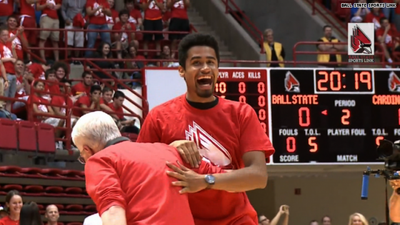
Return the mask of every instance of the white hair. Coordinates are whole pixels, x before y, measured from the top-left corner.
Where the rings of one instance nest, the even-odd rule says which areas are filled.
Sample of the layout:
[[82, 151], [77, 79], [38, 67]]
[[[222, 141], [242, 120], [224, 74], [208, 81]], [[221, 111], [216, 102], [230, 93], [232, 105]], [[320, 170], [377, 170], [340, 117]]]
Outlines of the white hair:
[[109, 141], [121, 136], [121, 134], [113, 118], [109, 115], [101, 111], [91, 112], [86, 114], [79, 118], [74, 127], [71, 135], [73, 142], [78, 138], [84, 138], [88, 141], [94, 142], [100, 145], [105, 145]]

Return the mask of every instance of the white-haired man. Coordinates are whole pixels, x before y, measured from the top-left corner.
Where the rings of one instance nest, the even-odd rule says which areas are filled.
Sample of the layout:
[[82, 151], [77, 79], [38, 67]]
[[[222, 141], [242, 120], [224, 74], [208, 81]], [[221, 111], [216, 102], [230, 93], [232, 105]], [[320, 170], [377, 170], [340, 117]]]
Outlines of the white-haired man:
[[112, 117], [102, 111], [97, 111], [86, 114], [79, 119], [72, 132], [72, 138], [80, 153], [79, 161], [85, 163], [86, 190], [96, 205], [100, 216], [104, 225], [154, 224], [161, 225], [173, 224], [194, 225], [187, 196], [179, 194], [180, 188], [170, 184], [176, 180], [166, 175], [167, 167], [165, 161], [176, 162], [182, 162], [176, 149], [164, 144], [146, 144], [130, 142], [127, 138], [122, 137], [118, 128]]

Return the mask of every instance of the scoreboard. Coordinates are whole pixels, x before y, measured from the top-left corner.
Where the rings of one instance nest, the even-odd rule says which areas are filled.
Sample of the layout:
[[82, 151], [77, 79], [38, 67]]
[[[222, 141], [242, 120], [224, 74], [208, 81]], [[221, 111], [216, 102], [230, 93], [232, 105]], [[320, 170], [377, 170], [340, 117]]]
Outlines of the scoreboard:
[[349, 68], [342, 70], [326, 69], [290, 68], [265, 69], [261, 68], [221, 68], [219, 74], [219, 78], [214, 91], [223, 98], [248, 103], [255, 110], [262, 126], [274, 145], [276, 151], [272, 158], [272, 163], [347, 163], [351, 164], [356, 163], [378, 162], [376, 148], [380, 140], [387, 139], [392, 141], [400, 139], [400, 70], [376, 69], [353, 69]]

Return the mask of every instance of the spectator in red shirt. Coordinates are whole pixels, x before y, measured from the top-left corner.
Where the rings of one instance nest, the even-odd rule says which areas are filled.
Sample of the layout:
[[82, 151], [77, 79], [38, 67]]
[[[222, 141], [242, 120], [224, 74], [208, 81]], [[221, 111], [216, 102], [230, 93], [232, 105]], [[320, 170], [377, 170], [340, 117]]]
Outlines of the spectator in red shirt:
[[134, 133], [139, 134], [139, 130], [135, 125], [136, 120], [134, 119], [129, 119], [129, 120], [125, 118], [123, 108], [123, 103], [125, 99], [125, 97], [124, 93], [120, 91], [116, 91], [114, 94], [113, 98], [113, 102], [112, 102], [108, 104], [109, 108], [113, 111], [109, 114], [114, 118], [117, 118], [117, 123], [120, 128], [121, 132], [130, 133]]
[[85, 114], [86, 114], [92, 111], [86, 111], [85, 109], [97, 110], [101, 109], [99, 107], [99, 103], [101, 96], [101, 87], [98, 85], [93, 85], [91, 88], [91, 92], [89, 96], [85, 96], [87, 95], [81, 97], [74, 103], [74, 107], [78, 107], [82, 109], [73, 109], [72, 114], [76, 117], [80, 117]]
[[82, 74], [82, 81], [76, 84], [72, 87], [72, 94], [73, 96], [80, 95], [84, 93], [89, 96], [90, 94], [91, 87], [93, 84], [93, 77], [91, 73], [87, 71], [84, 71]]
[[[168, 164], [175, 172], [168, 172], [169, 175], [184, 181], [178, 185], [183, 187], [181, 193], [193, 193], [188, 196], [191, 209], [196, 225], [245, 224], [257, 225], [257, 214], [244, 191], [265, 188], [268, 179], [265, 159], [274, 154], [274, 149], [269, 139], [262, 128], [254, 110], [247, 104], [228, 100], [214, 96], [214, 90], [218, 77], [219, 71], [218, 67], [220, 59], [218, 42], [210, 35], [197, 33], [188, 35], [179, 44], [179, 75], [184, 78], [187, 86], [187, 93], [153, 108], [147, 116], [141, 128], [137, 142], [162, 142], [176, 147], [184, 160], [194, 168], [198, 168], [207, 161], [226, 170], [232, 170], [228, 173], [209, 174], [206, 176], [197, 174], [193, 171], [181, 166], [181, 168]], [[195, 184], [186, 178], [188, 173], [203, 181]], [[203, 145], [197, 132], [201, 132], [209, 142]], [[194, 150], [190, 157], [187, 150]], [[228, 135], [226, 130], [233, 130]], [[178, 172], [185, 175], [177, 175]]]
[[[190, 32], [190, 25], [187, 13], [187, 9], [189, 8], [190, 4], [190, 0], [167, 0], [167, 8], [171, 10], [171, 17], [168, 30], [170, 31], [181, 32]], [[172, 46], [171, 44], [172, 52], [172, 58], [175, 58], [175, 51], [177, 51], [177, 47], [178, 41], [185, 37], [187, 35], [185, 34], [169, 34], [169, 40], [172, 40]]]
[[[29, 97], [29, 93], [30, 89], [29, 83], [25, 75], [25, 65], [22, 60], [17, 60], [15, 64], [15, 71], [17, 79], [16, 92], [15, 98], [17, 98], [21, 100], [27, 101]], [[14, 111], [22, 107], [25, 107], [26, 103], [21, 101], [15, 101], [12, 107], [13, 111]]]
[[21, 209], [23, 205], [23, 200], [21, 195], [18, 191], [14, 190], [10, 190], [7, 194], [5, 198], [5, 203], [8, 210], [9, 211], [7, 216], [2, 218], [0, 221], [0, 225], [14, 225], [19, 224]]
[[29, 101], [31, 101], [33, 108], [33, 113], [38, 114], [45, 114], [39, 116], [34, 114], [34, 118], [35, 122], [41, 122], [49, 124], [55, 127], [59, 126], [59, 122], [58, 118], [50, 117], [54, 115], [54, 112], [51, 106], [42, 104], [40, 103], [50, 103], [50, 101], [44, 97], [42, 93], [36, 92], [39, 91], [44, 91], [45, 89], [45, 85], [43, 81], [41, 80], [36, 80], [34, 83], [34, 92], [29, 99]]
[[106, 2], [108, 2], [111, 12], [111, 16], [106, 16], [106, 20], [110, 30], [111, 29], [112, 29], [114, 25], [118, 22], [119, 22], [119, 14], [117, 10], [115, 10], [115, 4], [114, 0], [109, 0]]
[[163, 224], [178, 225], [194, 225], [188, 202], [187, 195], [180, 195], [177, 188], [169, 184], [176, 180], [165, 175], [166, 168], [162, 164], [167, 160], [172, 162], [181, 161], [175, 149], [163, 144], [147, 144], [130, 142], [127, 138], [122, 136], [112, 117], [103, 112], [93, 112], [79, 118], [72, 132], [72, 138], [80, 152], [79, 162], [85, 163], [86, 190], [96, 205], [104, 225], [116, 224], [121, 225], [145, 224], [152, 225]]
[[[141, 0], [141, 6], [145, 13], [145, 19], [143, 23], [144, 31], [157, 31], [162, 32], [163, 29], [162, 14], [165, 10], [163, 0]], [[158, 50], [157, 55], [161, 54], [160, 53], [161, 47], [161, 40], [163, 40], [163, 36], [162, 33], [145, 33], [143, 36], [144, 43], [143, 47], [145, 51], [145, 56], [149, 55], [147, 51], [148, 47], [148, 43], [149, 41], [153, 41], [153, 36], [156, 43], [156, 49]]]
[[[111, 44], [110, 33], [108, 32], [109, 28], [106, 21], [106, 16], [113, 16], [109, 5], [106, 0], [88, 0], [86, 4], [86, 12], [89, 17], [89, 24], [87, 28], [88, 31], [87, 36], [87, 48], [94, 49], [96, 40], [99, 34], [103, 42]], [[89, 58], [92, 57], [92, 51], [86, 51], [85, 57]], [[89, 30], [101, 30], [104, 32], [92, 32]]]
[[50, 94], [46, 95], [42, 96], [50, 100], [53, 96], [54, 92], [55, 94], [59, 94], [60, 93], [59, 84], [59, 80], [57, 79], [55, 71], [53, 69], [49, 69], [45, 71], [45, 80], [49, 82], [46, 82], [45, 85], [45, 91]]
[[[6, 97], [13, 98], [15, 97], [16, 89], [16, 83], [15, 68], [14, 64], [17, 60], [16, 47], [14, 43], [9, 41], [9, 35], [8, 28], [1, 28], [0, 31], [0, 52], [1, 60], [4, 64], [5, 70], [7, 74], [7, 79], [4, 81], [8, 83], [8, 88], [4, 90], [4, 96]], [[7, 101], [6, 106], [6, 110], [10, 112], [12, 103], [9, 101]]]
[[[375, 31], [376, 30], [380, 28], [381, 28], [380, 19], [385, 17], [380, 8], [372, 8], [370, 13], [367, 14], [364, 22], [369, 23], [374, 23], [375, 27]], [[379, 1], [375, 1], [372, 3], [379, 3]]]
[[[143, 30], [143, 19], [142, 14], [140, 10], [140, 5], [134, 0], [125, 0], [125, 5], [126, 9], [128, 9], [130, 14], [129, 18], [129, 22], [132, 23], [134, 23], [138, 31], [139, 30]], [[141, 40], [140, 38], [139, 40]]]
[[3, 25], [5, 25], [8, 19], [8, 17], [13, 15], [14, 9], [14, 0], [1, 0], [0, 3], [0, 26]]
[[[19, 28], [18, 25], [17, 18], [14, 16], [9, 16], [7, 22], [9, 34], [9, 36], [15, 44], [16, 46], [16, 51], [18, 58], [19, 59], [24, 60], [24, 54], [23, 47], [28, 48], [29, 46], [26, 36], [24, 32], [24, 28], [20, 26]], [[27, 57], [30, 61], [31, 57], [29, 53]]]
[[[19, 23], [21, 27], [28, 28], [35, 28], [37, 27], [36, 22], [35, 6], [38, 2], [38, 0], [21, 0], [19, 1], [20, 5], [20, 15], [19, 19], [20, 19]], [[37, 40], [38, 35], [36, 30], [27, 30], [26, 33], [27, 39], [28, 37], [28, 42], [30, 46], [36, 46]]]
[[[0, 96], [4, 96], [5, 89], [9, 88], [8, 87], [7, 74], [4, 66], [2, 61], [0, 59], [0, 71], [1, 75], [0, 80]], [[0, 109], [1, 109], [5, 106], [5, 102], [1, 100], [0, 101]]]
[[135, 40], [135, 36], [136, 28], [135, 24], [128, 21], [129, 17], [129, 11], [125, 9], [124, 9], [120, 11], [119, 16], [119, 22], [118, 22], [113, 26], [113, 30], [116, 31], [121, 31], [113, 33], [114, 37], [113, 38], [116, 42], [116, 48], [118, 51], [118, 58], [122, 59], [122, 55], [121, 51], [125, 51], [131, 43], [139, 47], [139, 43]]
[[[36, 5], [36, 10], [43, 12], [40, 19], [40, 28], [45, 29], [59, 29], [59, 20], [57, 10], [61, 8], [61, 4], [60, 0], [40, 0]], [[41, 30], [39, 38], [40, 38], [39, 45], [40, 48], [44, 48], [46, 40], [50, 37], [52, 45], [54, 48], [53, 52], [55, 61], [59, 61], [59, 53], [58, 49], [59, 35], [59, 31]], [[45, 50], [40, 50], [40, 55], [44, 61], [46, 61]]]
[[69, 67], [65, 62], [59, 61], [57, 62], [55, 62], [52, 66], [52, 70], [53, 68], [56, 72], [56, 76], [58, 80], [62, 80], [62, 79], [66, 78], [69, 73]]
[[43, 64], [35, 63], [33, 63], [29, 65], [28, 64], [27, 69], [31, 76], [30, 81], [38, 79], [40, 79], [44, 80], [45, 78], [45, 71], [51, 68], [50, 67], [50, 66]]
[[398, 45], [398, 37], [396, 37], [397, 33], [397, 32], [396, 28], [389, 23], [388, 19], [384, 17], [380, 19], [381, 28], [376, 31], [376, 35], [379, 42], [384, 52], [386, 59], [389, 63], [393, 63], [393, 61], [391, 57], [391, 55], [394, 50]]

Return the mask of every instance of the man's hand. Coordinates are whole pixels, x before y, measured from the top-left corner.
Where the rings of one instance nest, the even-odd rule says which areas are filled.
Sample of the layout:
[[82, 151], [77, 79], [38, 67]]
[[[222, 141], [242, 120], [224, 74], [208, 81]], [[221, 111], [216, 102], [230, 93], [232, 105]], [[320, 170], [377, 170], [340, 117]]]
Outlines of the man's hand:
[[201, 162], [202, 158], [200, 154], [196, 144], [192, 141], [183, 140], [179, 140], [171, 143], [170, 146], [176, 147], [178, 151], [181, 156], [185, 162], [189, 164], [194, 168], [198, 168]]
[[289, 206], [285, 205], [281, 205], [283, 206], [280, 206], [279, 214], [280, 212], [280, 214], [284, 214], [289, 215]]
[[65, 21], [65, 25], [69, 26], [70, 24], [71, 26], [71, 22], [72, 23], [70, 19], [68, 19]]
[[391, 179], [390, 184], [392, 187], [394, 191], [394, 193], [399, 194], [395, 191], [398, 190], [400, 187], [400, 180], [392, 180]]
[[167, 171], [167, 175], [174, 178], [178, 179], [178, 181], [176, 181], [172, 182], [172, 185], [177, 186], [183, 187], [179, 192], [180, 194], [189, 193], [194, 193], [198, 192], [207, 188], [207, 184], [205, 180], [205, 176], [197, 173], [187, 168], [178, 162], [177, 163], [179, 167], [169, 162], [166, 163], [169, 168], [173, 170], [174, 171]]

